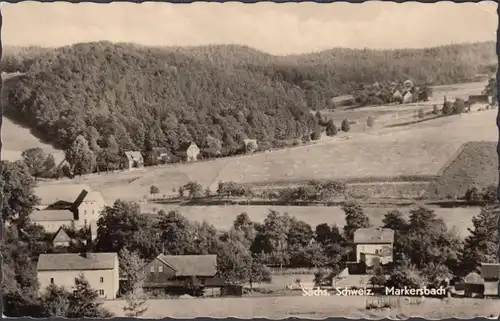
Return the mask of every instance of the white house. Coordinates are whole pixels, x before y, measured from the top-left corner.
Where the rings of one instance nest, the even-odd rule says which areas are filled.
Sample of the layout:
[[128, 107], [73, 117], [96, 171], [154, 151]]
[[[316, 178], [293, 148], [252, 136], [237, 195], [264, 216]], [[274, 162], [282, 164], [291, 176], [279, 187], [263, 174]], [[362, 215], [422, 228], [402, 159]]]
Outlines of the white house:
[[72, 291], [75, 285], [75, 281], [81, 274], [89, 283], [90, 287], [98, 291], [99, 297], [105, 299], [116, 299], [119, 289], [119, 266], [118, 255], [115, 253], [85, 253], [81, 254], [69, 253], [61, 253], [57, 254], [40, 254], [37, 266], [37, 275], [40, 286], [40, 294], [51, 284], [65, 287], [68, 291]]
[[50, 233], [54, 233], [58, 232], [60, 228], [64, 226], [70, 228], [75, 228], [74, 219], [74, 213], [69, 210], [34, 210], [30, 215], [30, 220], [35, 224], [43, 227], [46, 232]]
[[393, 262], [393, 254], [394, 232], [392, 229], [382, 228], [362, 228], [355, 231], [354, 236], [354, 243], [356, 247], [356, 262], [366, 261], [367, 266], [372, 266], [375, 260], [377, 260], [382, 264]]

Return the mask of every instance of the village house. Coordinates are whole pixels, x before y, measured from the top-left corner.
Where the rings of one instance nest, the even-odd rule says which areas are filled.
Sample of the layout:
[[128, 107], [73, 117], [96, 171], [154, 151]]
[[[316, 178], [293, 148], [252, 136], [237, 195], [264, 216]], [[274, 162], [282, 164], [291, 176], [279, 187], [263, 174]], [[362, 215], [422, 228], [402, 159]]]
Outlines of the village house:
[[37, 210], [33, 211], [30, 215], [30, 219], [35, 225], [42, 226], [47, 233], [56, 233], [62, 227], [66, 227], [71, 229], [75, 229], [75, 216], [73, 212], [69, 210], [64, 209], [62, 210]]
[[207, 287], [216, 286], [217, 280], [217, 255], [167, 255], [161, 254], [144, 266], [143, 271], [145, 274], [144, 290], [148, 292], [167, 292], [170, 290], [177, 290], [184, 287], [195, 278], [201, 287]]
[[243, 141], [245, 152], [249, 153], [253, 153], [258, 147], [257, 140], [255, 139], [244, 139]]
[[170, 162], [171, 161], [171, 157], [169, 152], [167, 148], [158, 147], [154, 147], [151, 152], [151, 160], [153, 164], [166, 164]]
[[[42, 205], [38, 207], [38, 211], [33, 211], [30, 217], [34, 223], [42, 226], [50, 233], [54, 233], [62, 226], [66, 226], [76, 229], [89, 228], [93, 239], [95, 238], [97, 225], [97, 221], [102, 211], [106, 205], [106, 203], [101, 193], [96, 191], [91, 191], [89, 186], [77, 184], [71, 185], [49, 184], [44, 184], [35, 188], [35, 195], [39, 198]], [[71, 212], [72, 222], [69, 223]]]
[[52, 241], [53, 246], [56, 247], [68, 247], [70, 244], [72, 240], [71, 239], [65, 231], [63, 227], [61, 226], [57, 232], [56, 232], [54, 237]]
[[393, 254], [394, 232], [392, 229], [382, 228], [362, 228], [355, 231], [354, 236], [354, 244], [356, 248], [356, 262], [364, 261], [368, 267], [373, 266], [376, 261], [384, 265], [393, 262]]
[[97, 290], [100, 298], [105, 299], [116, 299], [119, 288], [119, 266], [118, 255], [115, 253], [84, 253], [80, 254], [72, 253], [60, 253], [56, 254], [40, 254], [37, 266], [37, 275], [40, 286], [40, 292], [42, 292], [51, 284], [64, 287], [70, 291], [75, 287], [75, 279], [82, 275], [88, 282], [91, 288]]
[[124, 153], [126, 158], [125, 167], [128, 171], [134, 168], [140, 168], [144, 167], [144, 160], [142, 155], [141, 152], [137, 151], [125, 151]]
[[182, 157], [184, 161], [188, 162], [197, 161], [200, 153], [200, 148], [193, 142], [188, 142], [181, 145], [179, 149], [179, 153]]
[[485, 295], [491, 295], [500, 296], [499, 286], [500, 276], [500, 263], [481, 263], [480, 272], [482, 278], [483, 278], [485, 286]]

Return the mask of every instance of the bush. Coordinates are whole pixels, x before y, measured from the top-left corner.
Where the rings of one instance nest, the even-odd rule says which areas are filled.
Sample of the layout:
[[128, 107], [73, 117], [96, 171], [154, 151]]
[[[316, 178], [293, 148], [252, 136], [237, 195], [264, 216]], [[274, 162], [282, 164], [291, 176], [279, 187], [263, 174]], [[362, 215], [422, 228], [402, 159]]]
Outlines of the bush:
[[439, 113], [439, 109], [438, 109], [437, 105], [433, 105], [433, 109], [432, 113], [435, 115], [437, 115]]
[[150, 187], [150, 194], [156, 194], [160, 192], [159, 188], [153, 185], [153, 186]]
[[367, 126], [371, 128], [374, 124], [375, 119], [371, 116], [368, 117], [366, 122]]
[[350, 129], [350, 121], [349, 123], [348, 119], [344, 119], [341, 124], [341, 130], [345, 132], [348, 132]]
[[320, 139], [321, 137], [321, 133], [318, 129], [317, 131], [315, 131], [312, 133], [310, 138], [312, 139], [310, 140], [316, 141]]
[[331, 119], [327, 122], [326, 131], [326, 135], [332, 137], [330, 136], [335, 136], [338, 132], [337, 128], [334, 123], [332, 119]]

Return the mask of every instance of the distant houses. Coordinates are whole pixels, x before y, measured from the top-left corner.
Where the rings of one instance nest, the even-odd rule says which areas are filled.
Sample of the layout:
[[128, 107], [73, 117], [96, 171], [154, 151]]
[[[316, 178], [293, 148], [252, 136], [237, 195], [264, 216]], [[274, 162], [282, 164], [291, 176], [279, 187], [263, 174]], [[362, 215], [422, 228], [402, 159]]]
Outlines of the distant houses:
[[193, 142], [188, 142], [181, 144], [181, 145], [178, 151], [180, 156], [182, 157], [183, 161], [188, 162], [190, 162], [197, 161], [200, 153], [200, 148]]
[[115, 253], [84, 253], [80, 254], [70, 253], [60, 253], [56, 254], [40, 254], [37, 265], [37, 275], [40, 286], [40, 292], [42, 292], [51, 284], [64, 287], [71, 292], [74, 289], [76, 280], [79, 276], [83, 276], [88, 282], [91, 288], [97, 290], [99, 297], [103, 299], [116, 299], [119, 289], [119, 266], [118, 255]]
[[130, 170], [136, 168], [140, 168], [144, 167], [144, 160], [142, 155], [140, 151], [125, 151], [124, 153], [126, 158], [125, 169]]
[[65, 210], [37, 210], [32, 212], [30, 216], [31, 221], [35, 224], [44, 228], [47, 233], [55, 233], [59, 231], [61, 227], [66, 227], [71, 229], [75, 229], [75, 215], [72, 211], [63, 209]]
[[490, 99], [488, 95], [480, 94], [482, 95], [469, 95], [468, 99], [468, 103], [470, 104], [479, 103], [483, 103], [487, 104], [490, 103]]

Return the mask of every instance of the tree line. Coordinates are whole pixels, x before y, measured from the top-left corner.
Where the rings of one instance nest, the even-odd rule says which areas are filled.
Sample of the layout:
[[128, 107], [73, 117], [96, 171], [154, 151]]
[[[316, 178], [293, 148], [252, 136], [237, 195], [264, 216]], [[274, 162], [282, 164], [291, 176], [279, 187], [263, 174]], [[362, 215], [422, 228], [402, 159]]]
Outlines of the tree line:
[[6, 108], [6, 115], [14, 118], [40, 133], [44, 138], [62, 148], [71, 156], [75, 154], [75, 150], [84, 151], [82, 164], [71, 166], [82, 167], [90, 159], [102, 170], [107, 166], [117, 166], [116, 157], [126, 150], [139, 150], [148, 155], [156, 147], [165, 148], [174, 156], [179, 155], [179, 148], [185, 141], [193, 141], [202, 148], [203, 157], [227, 156], [242, 152], [242, 141], [246, 138], [256, 138], [260, 145], [274, 146], [283, 142], [308, 137], [318, 129], [319, 123], [309, 111], [329, 108], [332, 97], [341, 94], [358, 92], [363, 84], [392, 81], [399, 82], [409, 78], [425, 83], [442, 84], [467, 81], [496, 64], [496, 58], [493, 54], [493, 43], [482, 43], [446, 46], [419, 50], [398, 50], [388, 51], [337, 49], [307, 55], [276, 57], [242, 46], [215, 46], [188, 48], [150, 48], [126, 44], [112, 44], [108, 42], [78, 44], [54, 49], [26, 48], [6, 52], [4, 64], [5, 70], [16, 70], [26, 73], [7, 89], [10, 108]]

